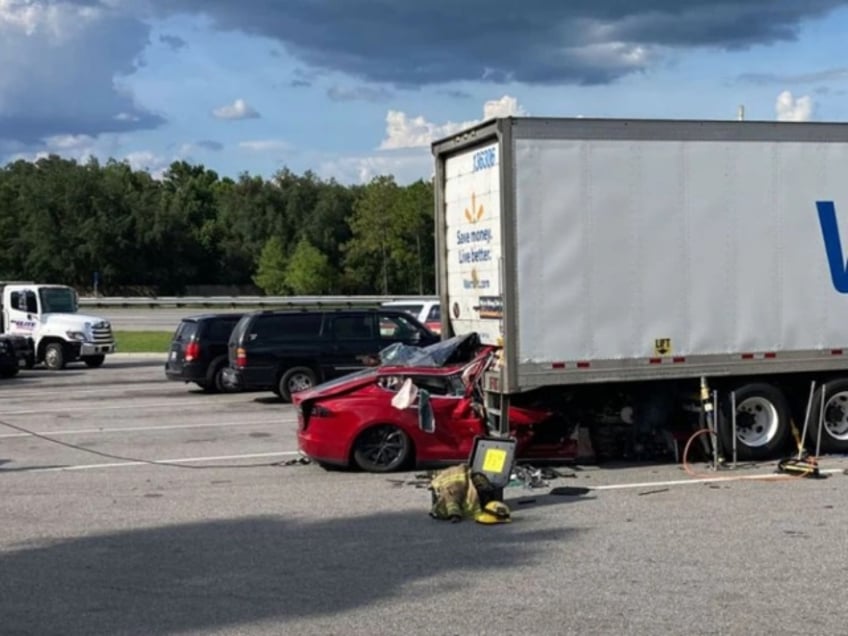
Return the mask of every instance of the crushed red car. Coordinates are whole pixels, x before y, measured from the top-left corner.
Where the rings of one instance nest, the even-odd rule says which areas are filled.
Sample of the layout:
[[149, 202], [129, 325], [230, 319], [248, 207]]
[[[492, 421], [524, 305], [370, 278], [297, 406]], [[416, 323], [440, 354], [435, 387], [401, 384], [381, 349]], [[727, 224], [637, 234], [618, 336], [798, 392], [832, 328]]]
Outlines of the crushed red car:
[[[493, 360], [494, 348], [480, 346], [476, 333], [421, 348], [398, 344], [384, 350], [378, 365], [317, 386], [310, 390], [293, 394], [292, 401], [298, 412], [298, 438], [300, 451], [317, 463], [328, 466], [355, 466], [368, 472], [386, 472], [418, 466], [433, 465], [468, 460], [476, 437], [488, 434], [479, 383], [483, 373]], [[553, 461], [574, 460], [578, 445], [557, 413], [545, 409], [511, 406], [509, 412], [511, 434], [516, 440], [516, 459]]]

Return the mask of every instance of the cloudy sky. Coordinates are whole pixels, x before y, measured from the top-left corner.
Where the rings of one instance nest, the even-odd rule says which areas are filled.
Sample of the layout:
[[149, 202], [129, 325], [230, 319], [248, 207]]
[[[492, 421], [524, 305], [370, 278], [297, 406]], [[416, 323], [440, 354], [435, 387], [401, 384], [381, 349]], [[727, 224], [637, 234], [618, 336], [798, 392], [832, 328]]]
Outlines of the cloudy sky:
[[0, 163], [50, 152], [73, 158], [116, 158], [157, 173], [176, 158], [201, 163], [227, 176], [247, 172], [269, 176], [283, 167], [355, 184], [379, 174], [394, 174], [401, 183], [432, 174], [428, 142], [470, 123], [496, 115], [635, 117], [734, 119], [741, 104], [748, 119], [848, 121], [847, 0], [427, 0], [0, 0]]

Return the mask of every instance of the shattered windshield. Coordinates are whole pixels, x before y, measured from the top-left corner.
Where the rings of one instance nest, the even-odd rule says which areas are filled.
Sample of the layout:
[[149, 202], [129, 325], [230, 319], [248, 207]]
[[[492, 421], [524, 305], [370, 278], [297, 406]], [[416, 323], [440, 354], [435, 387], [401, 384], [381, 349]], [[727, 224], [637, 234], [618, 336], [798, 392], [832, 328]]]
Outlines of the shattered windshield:
[[76, 293], [71, 288], [57, 287], [48, 287], [39, 289], [39, 297], [42, 310], [42, 313], [75, 313], [77, 309]]

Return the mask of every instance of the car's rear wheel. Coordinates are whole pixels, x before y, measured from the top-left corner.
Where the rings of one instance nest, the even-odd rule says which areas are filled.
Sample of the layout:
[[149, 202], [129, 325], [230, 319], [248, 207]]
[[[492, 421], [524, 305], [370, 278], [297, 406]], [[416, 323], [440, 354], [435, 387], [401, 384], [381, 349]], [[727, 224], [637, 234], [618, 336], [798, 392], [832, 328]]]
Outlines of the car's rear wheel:
[[353, 455], [354, 463], [361, 469], [368, 472], [382, 473], [397, 470], [405, 466], [412, 457], [412, 442], [406, 433], [395, 425], [385, 424], [372, 427], [362, 432], [357, 439], [354, 445]]
[[278, 386], [278, 393], [283, 400], [287, 401], [291, 401], [292, 394], [298, 392], [310, 389], [317, 383], [316, 375], [314, 371], [307, 367], [293, 367], [285, 372], [281, 377]]
[[201, 385], [205, 391], [212, 393], [217, 393], [224, 392], [227, 388], [224, 379], [224, 372], [227, 367], [227, 360], [221, 360], [211, 366], [207, 374], [207, 380]]

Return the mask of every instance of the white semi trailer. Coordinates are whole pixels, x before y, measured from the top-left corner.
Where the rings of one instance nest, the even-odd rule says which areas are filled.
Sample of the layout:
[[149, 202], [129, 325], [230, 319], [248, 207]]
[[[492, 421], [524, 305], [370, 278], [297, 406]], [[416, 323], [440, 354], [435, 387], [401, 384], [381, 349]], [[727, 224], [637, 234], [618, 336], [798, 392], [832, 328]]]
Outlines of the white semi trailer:
[[574, 426], [584, 426], [610, 446], [609, 425], [656, 441], [658, 432], [679, 428], [703, 381], [720, 396], [720, 439], [730, 448], [731, 394], [735, 400], [739, 458], [769, 459], [786, 450], [793, 430], [801, 429], [813, 387], [810, 435], [815, 435], [823, 402], [822, 451], [848, 453], [848, 266], [844, 246], [848, 237], [848, 124], [768, 122], [506, 118], [488, 121], [435, 142], [437, 264], [444, 337], [476, 331], [485, 343], [502, 345], [502, 368], [485, 376], [485, 389], [503, 404], [531, 399], [556, 403]]

